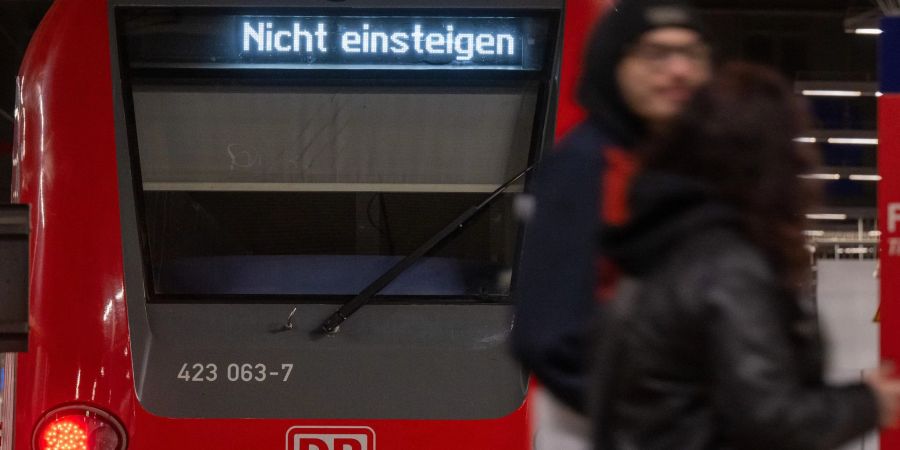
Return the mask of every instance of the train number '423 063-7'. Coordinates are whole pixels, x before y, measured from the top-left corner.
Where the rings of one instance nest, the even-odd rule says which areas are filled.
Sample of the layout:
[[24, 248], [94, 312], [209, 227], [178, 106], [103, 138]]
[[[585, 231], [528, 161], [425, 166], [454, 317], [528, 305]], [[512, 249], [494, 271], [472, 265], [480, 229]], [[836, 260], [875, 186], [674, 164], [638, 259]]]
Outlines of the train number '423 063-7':
[[271, 366], [261, 363], [230, 363], [222, 365], [213, 363], [189, 362], [183, 364], [177, 374], [177, 378], [186, 382], [215, 382], [219, 381], [238, 382], [248, 382], [246, 383], [273, 381], [288, 382], [294, 365], [290, 363], [283, 363], [279, 366]]

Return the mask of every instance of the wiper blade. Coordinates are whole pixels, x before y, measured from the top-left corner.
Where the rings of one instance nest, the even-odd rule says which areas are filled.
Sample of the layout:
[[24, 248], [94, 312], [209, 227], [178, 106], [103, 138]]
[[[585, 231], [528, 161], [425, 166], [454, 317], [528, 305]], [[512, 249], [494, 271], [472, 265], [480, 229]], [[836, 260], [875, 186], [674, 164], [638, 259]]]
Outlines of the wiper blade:
[[426, 254], [457, 232], [463, 229], [472, 219], [476, 217], [496, 200], [506, 190], [533, 169], [535, 165], [531, 165], [502, 185], [481, 202], [471, 207], [416, 249], [367, 286], [356, 296], [345, 303], [312, 332], [313, 338], [336, 333], [341, 325], [346, 321], [357, 311], [371, 301], [372, 298]]

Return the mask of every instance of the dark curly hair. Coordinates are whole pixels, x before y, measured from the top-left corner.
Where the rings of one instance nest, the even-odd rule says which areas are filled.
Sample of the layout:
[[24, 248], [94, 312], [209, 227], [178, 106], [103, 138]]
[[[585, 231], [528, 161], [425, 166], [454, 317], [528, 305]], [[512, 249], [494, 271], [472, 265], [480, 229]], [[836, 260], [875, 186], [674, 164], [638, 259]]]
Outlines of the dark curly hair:
[[807, 221], [806, 214], [821, 198], [817, 185], [798, 176], [813, 172], [819, 164], [818, 152], [814, 146], [795, 142], [811, 122], [805, 104], [795, 95], [788, 82], [781, 75], [766, 67], [745, 63], [732, 63], [723, 67], [713, 81], [699, 92], [664, 138], [652, 145], [644, 152], [643, 159], [646, 168], [678, 173], [708, 184], [725, 201], [734, 206], [741, 212], [743, 229], [751, 241], [766, 253], [781, 278], [782, 286], [794, 293], [805, 280], [809, 270], [809, 256], [806, 250], [803, 232]]

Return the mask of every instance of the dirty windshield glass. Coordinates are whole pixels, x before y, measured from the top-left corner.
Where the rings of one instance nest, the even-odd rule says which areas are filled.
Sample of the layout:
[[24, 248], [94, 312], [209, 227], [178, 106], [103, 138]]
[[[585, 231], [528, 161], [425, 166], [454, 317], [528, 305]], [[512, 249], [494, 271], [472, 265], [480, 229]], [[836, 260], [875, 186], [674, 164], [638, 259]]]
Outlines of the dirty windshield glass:
[[[142, 184], [145, 234], [154, 294], [179, 296], [291, 296], [354, 295], [463, 212], [527, 166], [531, 148], [538, 88], [533, 83], [488, 87], [385, 87], [355, 86], [307, 88], [264, 85], [137, 83], [133, 87], [134, 120]], [[508, 296], [518, 237], [518, 227], [512, 211], [512, 197], [523, 188], [517, 184], [464, 231], [414, 265], [380, 293], [389, 296], [500, 297]]]

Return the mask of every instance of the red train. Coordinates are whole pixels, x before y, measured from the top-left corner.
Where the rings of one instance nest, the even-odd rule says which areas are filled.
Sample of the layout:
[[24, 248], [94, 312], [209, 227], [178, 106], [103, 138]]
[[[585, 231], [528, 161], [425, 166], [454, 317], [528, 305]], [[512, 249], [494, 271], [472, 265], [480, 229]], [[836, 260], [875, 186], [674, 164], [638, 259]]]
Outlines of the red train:
[[[596, 1], [529, 0], [523, 1], [270, 0], [247, 5], [228, 0], [56, 0], [32, 40], [18, 80], [13, 202], [30, 205], [29, 330], [24, 307], [10, 313], [20, 324], [2, 329], [0, 342], [29, 351], [5, 357], [1, 449], [285, 449], [289, 450], [528, 449], [531, 441], [527, 423], [527, 377], [509, 355], [510, 301], [521, 237], [512, 199], [527, 183], [526, 171], [581, 114], [570, 99], [585, 31], [602, 6]], [[25, 279], [21, 211], [0, 232], [15, 237], [4, 249], [21, 254], [14, 279]]]

